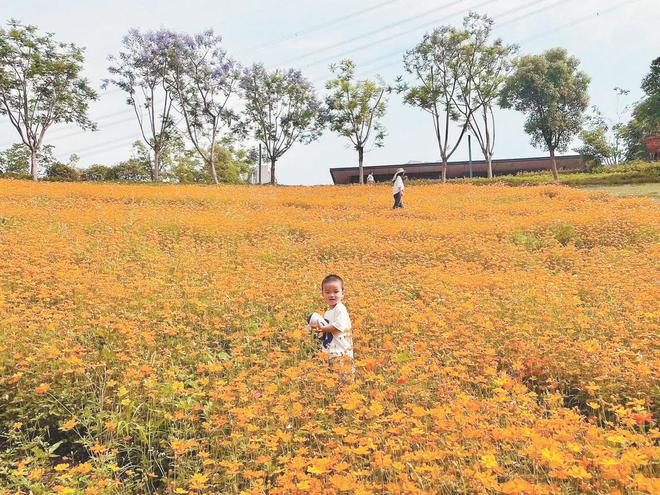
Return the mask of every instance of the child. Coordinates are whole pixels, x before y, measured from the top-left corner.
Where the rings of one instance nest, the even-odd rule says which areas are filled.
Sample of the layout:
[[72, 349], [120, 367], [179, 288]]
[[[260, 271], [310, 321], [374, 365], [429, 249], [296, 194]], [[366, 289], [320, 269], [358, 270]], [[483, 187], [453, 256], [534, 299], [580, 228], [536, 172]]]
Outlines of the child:
[[344, 295], [344, 289], [343, 280], [338, 275], [327, 275], [321, 283], [322, 295], [329, 307], [322, 318], [318, 313], [312, 313], [308, 318], [308, 326], [317, 330], [322, 339], [321, 350], [330, 355], [331, 359], [346, 356], [352, 361], [353, 357], [353, 347], [350, 318], [347, 309], [342, 302]]

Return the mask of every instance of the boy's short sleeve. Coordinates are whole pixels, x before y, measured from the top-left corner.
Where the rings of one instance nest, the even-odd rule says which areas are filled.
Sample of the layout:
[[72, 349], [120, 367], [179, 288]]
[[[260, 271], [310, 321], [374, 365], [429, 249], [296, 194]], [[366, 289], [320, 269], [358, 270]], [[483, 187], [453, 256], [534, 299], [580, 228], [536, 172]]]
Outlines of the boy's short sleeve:
[[351, 323], [347, 308], [343, 305], [338, 305], [335, 309], [333, 317], [330, 320], [330, 324], [334, 326], [338, 330], [342, 332], [348, 332], [351, 328]]

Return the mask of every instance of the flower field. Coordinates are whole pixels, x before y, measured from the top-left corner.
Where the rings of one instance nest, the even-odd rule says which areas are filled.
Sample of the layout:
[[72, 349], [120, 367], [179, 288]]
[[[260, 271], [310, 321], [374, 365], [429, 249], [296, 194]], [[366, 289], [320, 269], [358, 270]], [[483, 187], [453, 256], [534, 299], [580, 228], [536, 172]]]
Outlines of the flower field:
[[[0, 181], [0, 494], [302, 494], [306, 493], [409, 494], [501, 493], [506, 494], [660, 494], [658, 298], [660, 213], [656, 202], [551, 186], [520, 188], [462, 185], [417, 185], [406, 189], [405, 209], [392, 212], [389, 186], [297, 187], [102, 185]], [[341, 274], [346, 284], [345, 302], [354, 323], [355, 376], [329, 368], [304, 327], [306, 314], [324, 309], [318, 283], [329, 273]]]

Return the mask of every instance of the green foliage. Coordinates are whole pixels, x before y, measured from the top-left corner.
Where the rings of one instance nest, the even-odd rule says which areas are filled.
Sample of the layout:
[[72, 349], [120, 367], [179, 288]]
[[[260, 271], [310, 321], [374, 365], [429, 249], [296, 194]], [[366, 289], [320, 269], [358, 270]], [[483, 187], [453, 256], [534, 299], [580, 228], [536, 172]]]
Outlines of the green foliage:
[[648, 155], [646, 149], [643, 139], [647, 136], [660, 133], [660, 56], [652, 62], [650, 72], [644, 78], [641, 86], [645, 95], [634, 107], [631, 120], [622, 130], [622, 134], [626, 145], [626, 158], [630, 160], [635, 159], [647, 159]]
[[[431, 114], [440, 155], [444, 163], [442, 177], [446, 180], [447, 162], [458, 147], [469, 126], [472, 130], [489, 164], [494, 148], [494, 118], [492, 106], [498, 96], [505, 77], [511, 66], [510, 57], [518, 48], [504, 45], [500, 39], [490, 40], [493, 22], [491, 18], [471, 12], [464, 19], [462, 30], [451, 26], [442, 26], [425, 35], [420, 43], [404, 55], [404, 65], [406, 72], [414, 77], [414, 83], [399, 83], [396, 90], [403, 94], [403, 102], [422, 109]], [[450, 130], [454, 123], [460, 123], [460, 133], [453, 140], [450, 136]]]
[[362, 166], [364, 149], [372, 136], [375, 147], [382, 147], [385, 134], [385, 129], [380, 120], [385, 114], [387, 101], [383, 98], [386, 88], [382, 81], [374, 82], [369, 80], [355, 81], [355, 63], [349, 59], [344, 59], [337, 65], [331, 65], [330, 69], [336, 77], [326, 83], [326, 88], [332, 92], [326, 96], [327, 118], [330, 128], [342, 136], [348, 138], [357, 151], [360, 170], [360, 183], [363, 183], [363, 171]]
[[78, 170], [73, 166], [57, 162], [56, 162], [48, 166], [46, 170], [46, 178], [51, 181], [76, 181], [80, 180], [80, 174]]
[[660, 95], [660, 57], [659, 57], [652, 61], [650, 68], [650, 72], [643, 78], [641, 86], [646, 95], [651, 96], [656, 95]]
[[492, 177], [492, 159], [495, 143], [495, 121], [493, 108], [512, 66], [511, 58], [517, 51], [517, 45], [505, 45], [501, 39], [490, 40], [492, 34], [493, 20], [487, 16], [481, 16], [471, 11], [464, 19], [463, 28], [469, 35], [462, 49], [462, 55], [465, 59], [465, 74], [459, 79], [460, 85], [457, 107], [465, 121], [467, 121], [487, 163], [487, 176]]
[[172, 159], [168, 171], [168, 175], [169, 179], [178, 183], [212, 183], [212, 178], [210, 172], [201, 159], [194, 151], [188, 150], [183, 150]]
[[582, 156], [582, 158], [587, 162], [593, 165], [609, 164], [614, 163], [614, 159], [616, 151], [614, 147], [608, 142], [607, 131], [607, 127], [603, 126], [599, 126], [594, 128], [581, 131], [579, 136], [583, 144], [574, 150]]
[[522, 247], [526, 250], [532, 252], [545, 248], [549, 242], [557, 242], [564, 247], [570, 243], [580, 247], [581, 241], [579, 233], [574, 226], [568, 223], [556, 222], [546, 227], [542, 227], [529, 231], [516, 231], [511, 234], [511, 241], [515, 244]]
[[[75, 123], [83, 129], [94, 129], [95, 125], [86, 115], [89, 103], [97, 98], [95, 91], [89, 86], [88, 81], [80, 76], [83, 66], [83, 49], [71, 44], [56, 42], [52, 33], [40, 35], [35, 26], [25, 26], [13, 19], [8, 22], [8, 29], [0, 29], [0, 115], [6, 115], [20, 137], [24, 145], [33, 153], [37, 153], [41, 150], [47, 130], [55, 123]], [[37, 163], [31, 163], [32, 179], [37, 180]]]
[[[579, 62], [577, 58], [571, 56], [562, 48], [553, 48], [540, 55], [526, 55], [516, 61], [514, 73], [507, 79], [500, 97], [500, 105], [504, 108], [512, 108], [526, 114], [525, 130], [531, 137], [531, 142], [535, 146], [544, 148], [554, 155], [555, 150], [564, 151], [572, 139], [582, 128], [583, 114], [588, 104], [588, 86], [591, 79], [583, 72], [578, 70]], [[553, 165], [553, 177], [558, 178]]]
[[112, 175], [112, 171], [111, 167], [103, 165], [96, 164], [91, 166], [86, 169], [80, 171], [80, 179], [84, 181], [102, 181], [111, 180]]
[[[235, 144], [230, 138], [222, 139], [222, 144], [216, 144], [214, 152], [214, 161], [217, 171], [217, 175], [219, 183], [228, 183], [235, 184], [244, 183], [251, 170], [255, 160], [254, 154]], [[169, 167], [168, 178], [172, 181], [179, 183], [212, 183], [212, 177], [204, 162], [191, 150], [182, 150], [172, 155], [169, 159]]]
[[151, 171], [148, 162], [135, 158], [130, 158], [111, 167], [110, 172], [108, 176], [108, 180], [117, 181], [146, 182], [151, 181]]
[[[22, 178], [30, 173], [30, 151], [27, 146], [21, 143], [16, 143], [6, 150], [0, 153], [0, 174], [6, 177]], [[56, 162], [53, 153], [54, 149], [54, 145], [44, 145], [37, 155], [37, 160], [46, 167]]]
[[256, 157], [254, 153], [234, 144], [231, 140], [225, 139], [221, 145], [216, 145], [215, 151], [216, 161], [218, 169], [218, 177], [220, 182], [236, 184], [245, 182], [244, 178], [248, 176], [251, 171], [256, 160]]
[[293, 69], [285, 70], [277, 69], [270, 72], [261, 64], [256, 64], [245, 70], [241, 82], [245, 97], [245, 116], [247, 124], [254, 132], [255, 138], [264, 144], [266, 154], [271, 163], [271, 183], [275, 185], [275, 162], [288, 151], [295, 142], [309, 143], [317, 139], [322, 132], [324, 121], [320, 102], [317, 97], [312, 83], [303, 77], [301, 72]]
[[[660, 163], [651, 163], [640, 161], [632, 161], [610, 166], [600, 170], [596, 169], [591, 172], [566, 172], [561, 174], [561, 183], [566, 185], [577, 186], [649, 183], [660, 182]], [[477, 185], [484, 185], [502, 183], [512, 186], [528, 186], [549, 184], [555, 181], [549, 172], [528, 172], [514, 175], [504, 175], [493, 178], [453, 179], [452, 182], [467, 182]], [[430, 181], [418, 181], [421, 183]]]

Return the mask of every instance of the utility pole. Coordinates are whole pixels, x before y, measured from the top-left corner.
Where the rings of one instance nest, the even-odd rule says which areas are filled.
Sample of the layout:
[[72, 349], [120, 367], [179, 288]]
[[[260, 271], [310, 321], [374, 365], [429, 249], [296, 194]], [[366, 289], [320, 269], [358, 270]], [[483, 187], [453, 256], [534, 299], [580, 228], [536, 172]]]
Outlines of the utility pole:
[[472, 178], [473, 176], [472, 162], [471, 143], [471, 135], [472, 134], [468, 133], [468, 141], [469, 161], [469, 177]]
[[258, 179], [260, 185], [262, 182], [262, 147], [261, 143], [259, 143], [258, 154]]

